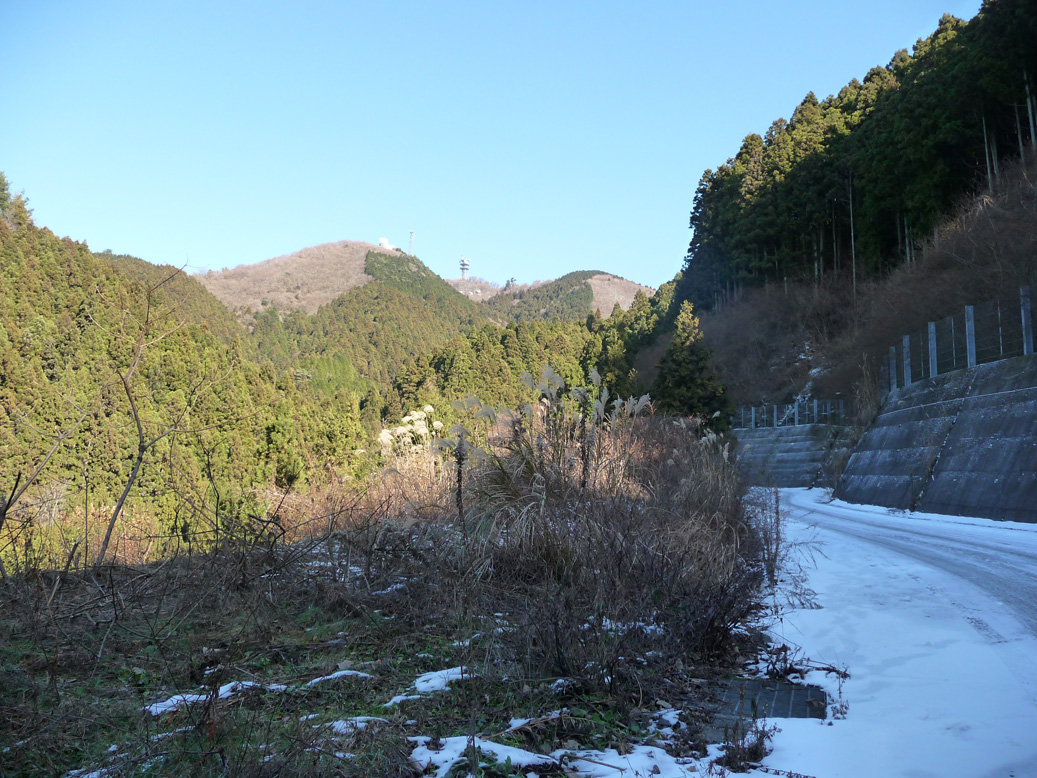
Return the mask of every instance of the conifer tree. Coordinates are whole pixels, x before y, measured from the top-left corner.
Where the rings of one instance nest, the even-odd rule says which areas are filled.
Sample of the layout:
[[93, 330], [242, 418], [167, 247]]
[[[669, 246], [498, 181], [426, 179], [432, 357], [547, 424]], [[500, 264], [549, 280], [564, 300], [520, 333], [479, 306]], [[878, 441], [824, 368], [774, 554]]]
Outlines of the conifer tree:
[[684, 301], [677, 317], [674, 337], [660, 362], [658, 376], [651, 389], [651, 395], [660, 409], [680, 414], [699, 414], [710, 418], [719, 411], [720, 415], [713, 423], [714, 428], [727, 428], [728, 403], [724, 389], [710, 365], [710, 352], [704, 344], [697, 317], [690, 302]]

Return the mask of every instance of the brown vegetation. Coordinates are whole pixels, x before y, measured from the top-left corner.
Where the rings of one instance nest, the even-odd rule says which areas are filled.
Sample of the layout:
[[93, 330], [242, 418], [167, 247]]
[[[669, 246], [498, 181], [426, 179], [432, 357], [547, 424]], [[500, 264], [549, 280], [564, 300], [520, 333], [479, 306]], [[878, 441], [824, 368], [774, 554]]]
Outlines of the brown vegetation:
[[1037, 163], [1006, 165], [995, 188], [967, 200], [916, 250], [917, 261], [902, 264], [885, 277], [858, 284], [856, 301], [847, 277], [822, 284], [772, 284], [744, 292], [736, 301], [702, 317], [702, 327], [717, 370], [736, 404], [788, 401], [811, 383], [815, 395], [853, 397], [865, 383], [873, 382], [887, 349], [904, 335], [924, 329], [927, 323], [960, 311], [963, 306], [996, 298], [1017, 299], [1020, 286], [1037, 287]]
[[656, 291], [652, 288], [609, 274], [603, 273], [591, 277], [588, 281], [594, 294], [591, 310], [600, 312], [605, 317], [610, 316], [617, 302], [624, 311], [629, 309], [638, 291], [643, 292], [647, 297], [651, 297]]
[[[227, 528], [212, 552], [191, 554], [190, 538], [162, 564], [56, 571], [24, 566], [0, 591], [0, 606], [7, 617], [0, 630], [0, 700], [8, 723], [5, 763], [12, 770], [63, 774], [76, 767], [101, 766], [116, 774], [144, 769], [155, 775], [411, 775], [409, 734], [489, 736], [507, 731], [517, 714], [541, 723], [518, 734], [543, 754], [561, 747], [620, 747], [645, 735], [633, 725], [649, 700], [687, 708], [677, 748], [702, 754], [701, 720], [689, 712], [703, 704], [703, 683], [731, 658], [741, 625], [758, 608], [757, 589], [763, 575], [759, 534], [743, 515], [740, 490], [722, 443], [685, 421], [647, 415], [647, 399], [616, 404], [603, 394], [558, 395], [559, 381], [545, 372], [540, 401], [520, 415], [493, 412], [471, 397], [462, 404], [468, 427], [437, 443], [432, 408], [383, 438], [388, 470], [367, 489], [328, 484], [306, 496], [273, 501], [263, 515]], [[465, 667], [470, 676], [451, 691], [386, 706], [385, 701], [408, 687], [416, 674], [455, 665]], [[343, 714], [373, 713], [381, 722], [362, 736], [333, 728]], [[179, 693], [191, 699], [153, 716], [146, 707]], [[324, 682], [334, 672], [362, 668], [364, 676]], [[560, 704], [575, 714], [552, 719]], [[225, 694], [233, 681], [248, 685]]]
[[321, 306], [357, 286], [361, 286], [372, 280], [365, 272], [365, 261], [368, 251], [382, 251], [377, 245], [356, 241], [339, 241], [305, 248], [292, 254], [216, 272], [211, 271], [195, 277], [215, 296], [238, 315], [250, 307], [254, 312], [270, 305], [282, 311], [301, 309], [312, 315]]

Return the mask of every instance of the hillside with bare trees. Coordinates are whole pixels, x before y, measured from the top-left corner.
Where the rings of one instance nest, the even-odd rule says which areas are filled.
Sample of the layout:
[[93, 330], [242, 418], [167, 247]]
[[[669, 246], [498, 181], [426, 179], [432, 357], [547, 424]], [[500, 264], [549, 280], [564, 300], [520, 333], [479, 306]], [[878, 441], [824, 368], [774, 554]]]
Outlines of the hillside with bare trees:
[[283, 311], [300, 309], [311, 315], [321, 306], [353, 288], [366, 284], [373, 279], [364, 271], [367, 252], [383, 250], [376, 245], [360, 241], [338, 241], [305, 248], [291, 254], [216, 272], [210, 272], [196, 276], [211, 293], [239, 316], [248, 309], [258, 311], [269, 306]]

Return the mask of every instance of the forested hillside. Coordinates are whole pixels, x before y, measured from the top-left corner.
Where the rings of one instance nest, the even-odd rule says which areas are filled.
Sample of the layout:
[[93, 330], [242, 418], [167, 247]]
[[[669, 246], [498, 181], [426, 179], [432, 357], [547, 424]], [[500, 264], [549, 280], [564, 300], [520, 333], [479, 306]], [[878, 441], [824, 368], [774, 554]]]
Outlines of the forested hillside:
[[359, 272], [368, 280], [309, 313], [297, 308], [286, 312], [269, 303], [245, 317], [248, 328], [194, 277], [129, 256], [101, 253], [35, 225], [24, 197], [11, 195], [5, 178], [0, 178], [0, 261], [0, 458], [6, 466], [0, 486], [9, 495], [32, 481], [31, 504], [41, 517], [84, 516], [86, 550], [97, 551], [109, 526], [120, 526], [116, 541], [197, 537], [201, 525], [214, 541], [223, 527], [258, 520], [278, 495], [362, 476], [379, 464], [374, 438], [383, 424], [393, 424], [411, 409], [433, 404], [444, 422], [453, 420], [452, 402], [474, 393], [490, 405], [519, 407], [534, 397], [520, 379], [552, 367], [569, 388], [584, 385], [594, 370], [614, 394], [639, 395], [648, 390], [633, 368], [636, 353], [657, 341], [659, 328], [676, 324], [683, 339], [667, 355], [701, 378], [679, 389], [660, 380], [651, 387], [658, 406], [681, 413], [710, 412], [726, 407], [726, 395], [707, 366], [697, 319], [674, 308], [674, 283], [650, 298], [638, 291], [626, 312], [617, 304], [608, 320], [590, 311], [592, 271], [576, 273], [505, 302], [497, 316], [458, 292], [411, 255], [368, 251]]
[[0, 205], [0, 458], [4, 464], [2, 488], [9, 497], [41, 464], [47, 464], [35, 494], [43, 520], [71, 511], [89, 516], [96, 532], [103, 528], [128, 484], [124, 516], [143, 536], [161, 526], [165, 533], [190, 524], [199, 508], [215, 501], [223, 521], [246, 521], [255, 504], [254, 489], [269, 486], [288, 487], [304, 475], [317, 477], [328, 468], [346, 467], [354, 450], [366, 444], [370, 434], [360, 426], [359, 397], [341, 393], [332, 404], [321, 400], [291, 375], [254, 356], [244, 333], [223, 306], [193, 280], [174, 268], [152, 266], [131, 258], [92, 254], [86, 245], [58, 237], [34, 224], [24, 198], [7, 196]]
[[[593, 313], [579, 321], [537, 319], [512, 323], [504, 328], [487, 324], [408, 364], [394, 386], [403, 404], [413, 408], [429, 403], [438, 408], [458, 397], [473, 395], [492, 406], [520, 407], [536, 394], [520, 382], [523, 371], [537, 377], [546, 364], [570, 387], [583, 385], [593, 369], [615, 396], [635, 396], [649, 391], [657, 409], [682, 414], [721, 414], [713, 422], [718, 429], [726, 426], [727, 395], [709, 364], [709, 355], [689, 303], [676, 309], [674, 300], [675, 282], [667, 283], [651, 298], [638, 291], [627, 312], [618, 307], [607, 320]], [[637, 374], [633, 364], [637, 354], [657, 344], [662, 332], [670, 332], [665, 349], [660, 345], [662, 361], [672, 373], [672, 379], [661, 375], [649, 383]]]
[[485, 302], [484, 306], [497, 318], [504, 321], [528, 321], [555, 319], [574, 321], [585, 319], [591, 308], [593, 293], [587, 280], [600, 272], [592, 270], [569, 273], [552, 282], [512, 292], [507, 288]]
[[778, 117], [763, 134], [747, 135], [734, 158], [701, 176], [689, 221], [693, 231], [679, 296], [709, 309], [742, 287], [774, 280], [808, 280], [816, 284], [834, 276], [851, 284], [913, 259], [942, 217], [966, 194], [997, 183], [1005, 156], [1032, 153], [1037, 109], [1037, 11], [1029, 0], [986, 0], [979, 14], [969, 23], [945, 14], [933, 34], [915, 44], [911, 52], [899, 50], [885, 67], [877, 67], [822, 100], [810, 92], [787, 121]]
[[366, 256], [365, 273], [374, 279], [325, 304], [311, 317], [297, 310], [283, 317], [273, 306], [255, 315], [252, 339], [259, 353], [281, 369], [293, 371], [298, 381], [310, 385], [319, 396], [330, 398], [343, 391], [360, 394], [369, 426], [375, 426], [384, 417], [398, 417], [403, 408], [390, 389], [401, 367], [421, 354], [444, 344], [482, 321], [479, 306], [453, 289], [414, 257], [371, 252]]

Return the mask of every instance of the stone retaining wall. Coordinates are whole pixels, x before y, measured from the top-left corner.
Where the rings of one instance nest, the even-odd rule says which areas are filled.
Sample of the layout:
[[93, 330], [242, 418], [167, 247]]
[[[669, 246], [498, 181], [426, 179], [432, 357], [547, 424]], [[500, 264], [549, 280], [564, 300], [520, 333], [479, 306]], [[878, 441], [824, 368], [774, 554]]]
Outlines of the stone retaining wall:
[[836, 496], [850, 502], [937, 513], [1037, 522], [1037, 356], [1022, 356], [940, 376], [895, 391], [853, 452], [839, 481]]

